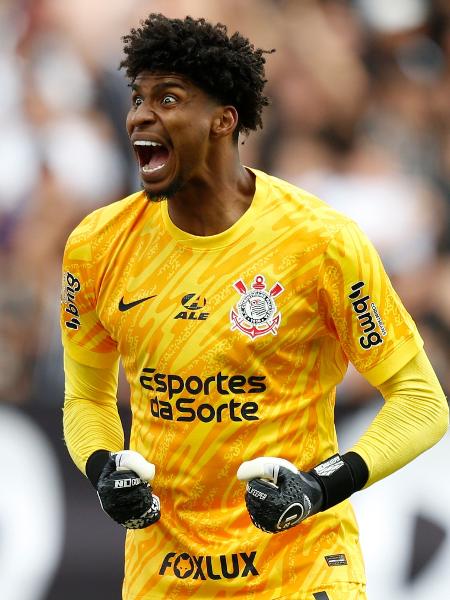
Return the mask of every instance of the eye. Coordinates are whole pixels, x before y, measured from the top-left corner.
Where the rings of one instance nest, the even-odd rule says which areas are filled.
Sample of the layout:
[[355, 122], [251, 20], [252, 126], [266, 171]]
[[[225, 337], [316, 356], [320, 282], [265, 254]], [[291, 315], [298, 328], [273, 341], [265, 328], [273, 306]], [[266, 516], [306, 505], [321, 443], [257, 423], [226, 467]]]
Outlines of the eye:
[[139, 106], [143, 103], [143, 98], [140, 96], [134, 96], [132, 99], [132, 103], [134, 107], [138, 107]]
[[161, 104], [166, 105], [176, 103], [177, 99], [174, 95], [170, 94], [166, 94], [166, 95], [162, 97]]

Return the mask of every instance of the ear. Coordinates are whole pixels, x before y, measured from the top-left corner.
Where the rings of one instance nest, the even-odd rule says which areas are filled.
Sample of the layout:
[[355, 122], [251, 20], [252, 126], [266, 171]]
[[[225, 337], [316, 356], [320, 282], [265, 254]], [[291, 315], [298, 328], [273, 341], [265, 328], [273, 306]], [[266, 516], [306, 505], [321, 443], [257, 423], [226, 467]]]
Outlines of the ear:
[[213, 136], [220, 137], [231, 136], [237, 127], [238, 121], [238, 113], [234, 106], [219, 106], [213, 118], [211, 132]]

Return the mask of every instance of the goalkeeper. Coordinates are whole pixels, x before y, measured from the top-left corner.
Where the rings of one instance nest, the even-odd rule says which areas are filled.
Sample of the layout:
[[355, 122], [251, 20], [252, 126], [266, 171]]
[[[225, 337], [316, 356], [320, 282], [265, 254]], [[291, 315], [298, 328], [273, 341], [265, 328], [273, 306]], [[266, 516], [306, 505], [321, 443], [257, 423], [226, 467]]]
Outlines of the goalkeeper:
[[[365, 580], [356, 522], [348, 497], [399, 469], [438, 441], [448, 426], [448, 407], [413, 322], [392, 287], [375, 250], [356, 224], [308, 193], [256, 169], [244, 167], [239, 160], [239, 138], [262, 125], [262, 111], [269, 101], [264, 94], [264, 53], [239, 34], [229, 35], [224, 26], [187, 18], [180, 20], [153, 14], [125, 38], [123, 66], [130, 81], [131, 96], [126, 125], [143, 186], [141, 191], [89, 214], [70, 236], [64, 253], [61, 322], [66, 378], [63, 433], [73, 461], [93, 484], [105, 513], [127, 530], [123, 600], [211, 598], [318, 600], [364, 600]], [[386, 403], [356, 445], [341, 455], [337, 444], [333, 415], [336, 385], [343, 379], [349, 360], [382, 394]], [[133, 417], [129, 450], [124, 450], [124, 436], [116, 404], [119, 359], [128, 379]]]

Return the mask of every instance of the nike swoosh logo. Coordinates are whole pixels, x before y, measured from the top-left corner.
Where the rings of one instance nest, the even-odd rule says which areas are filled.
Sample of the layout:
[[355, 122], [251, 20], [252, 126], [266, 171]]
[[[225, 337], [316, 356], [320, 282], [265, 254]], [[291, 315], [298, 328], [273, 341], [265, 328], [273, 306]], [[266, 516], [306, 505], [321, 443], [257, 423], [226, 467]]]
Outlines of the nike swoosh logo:
[[156, 295], [152, 295], [152, 296], [147, 297], [136, 300], [129, 303], [125, 303], [123, 297], [120, 299], [118, 309], [122, 312], [124, 312], [142, 303], [143, 302], [155, 297], [156, 297]]

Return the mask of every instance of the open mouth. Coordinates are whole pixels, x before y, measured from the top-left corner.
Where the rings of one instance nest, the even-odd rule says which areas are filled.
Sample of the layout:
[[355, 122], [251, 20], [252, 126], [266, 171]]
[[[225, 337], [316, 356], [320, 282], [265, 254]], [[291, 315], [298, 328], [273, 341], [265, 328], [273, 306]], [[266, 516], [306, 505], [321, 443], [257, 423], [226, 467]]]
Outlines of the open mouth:
[[165, 167], [169, 159], [170, 152], [164, 145], [156, 141], [142, 140], [136, 140], [133, 144], [135, 150], [138, 157], [139, 166], [142, 173], [148, 175], [155, 173]]

